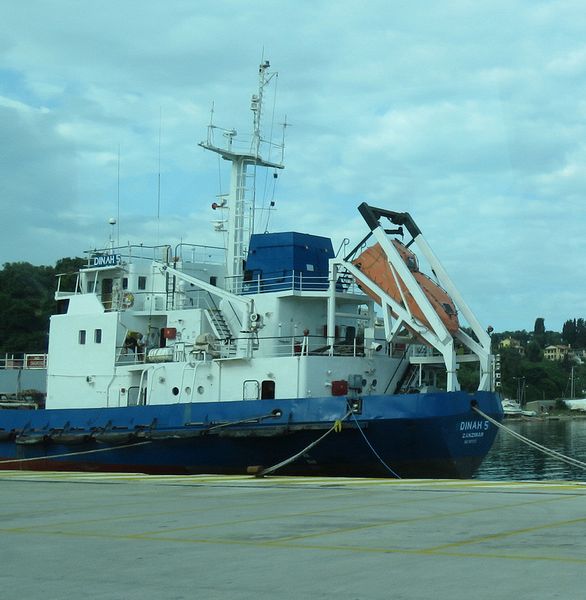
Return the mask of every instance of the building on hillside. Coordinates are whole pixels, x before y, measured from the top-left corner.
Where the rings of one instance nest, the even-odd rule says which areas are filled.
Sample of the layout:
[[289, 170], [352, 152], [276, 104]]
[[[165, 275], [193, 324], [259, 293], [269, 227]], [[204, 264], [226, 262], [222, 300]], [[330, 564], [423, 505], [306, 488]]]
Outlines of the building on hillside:
[[560, 361], [564, 359], [568, 355], [570, 351], [570, 347], [562, 345], [549, 345], [544, 350], [544, 359], [551, 361]]
[[586, 363], [586, 349], [570, 349], [568, 355], [569, 358], [573, 360], [578, 364], [584, 364], [585, 361]]
[[525, 350], [521, 344], [518, 340], [510, 337], [506, 337], [499, 344], [499, 349], [509, 349], [517, 352], [519, 355], [524, 356]]

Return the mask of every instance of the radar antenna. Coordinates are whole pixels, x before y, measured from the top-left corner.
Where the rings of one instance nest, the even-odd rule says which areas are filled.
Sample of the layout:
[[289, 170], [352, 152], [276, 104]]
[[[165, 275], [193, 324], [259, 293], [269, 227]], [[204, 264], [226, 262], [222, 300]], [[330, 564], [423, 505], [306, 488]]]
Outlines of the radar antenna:
[[[199, 143], [201, 147], [216, 153], [226, 160], [232, 162], [230, 189], [219, 204], [213, 203], [213, 209], [228, 210], [227, 229], [227, 283], [230, 291], [238, 294], [241, 290], [244, 260], [246, 260], [250, 236], [254, 233], [255, 205], [255, 176], [257, 167], [284, 169], [282, 161], [278, 163], [263, 159], [261, 153], [265, 143], [269, 148], [273, 145], [279, 147], [283, 156], [283, 145], [279, 145], [263, 139], [261, 130], [263, 99], [264, 90], [277, 73], [269, 73], [270, 63], [266, 60], [259, 65], [259, 84], [257, 93], [253, 94], [251, 102], [251, 109], [253, 113], [253, 128], [251, 145], [247, 151], [237, 151], [235, 140], [237, 133], [235, 129], [223, 129], [213, 124], [213, 107], [206, 140]], [[214, 143], [214, 133], [216, 129], [220, 129], [227, 140], [227, 147], [220, 147]], [[250, 173], [247, 170], [249, 166], [254, 166]]]

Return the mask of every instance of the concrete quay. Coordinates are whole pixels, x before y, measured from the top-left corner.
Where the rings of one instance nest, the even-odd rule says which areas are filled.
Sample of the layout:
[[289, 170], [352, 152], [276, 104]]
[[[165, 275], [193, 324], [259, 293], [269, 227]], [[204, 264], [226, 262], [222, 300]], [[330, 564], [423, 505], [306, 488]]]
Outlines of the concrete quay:
[[6, 596], [30, 600], [60, 598], [145, 600], [216, 599], [334, 598], [338, 600], [525, 599], [581, 598], [586, 567], [586, 485], [578, 482], [509, 482], [316, 478], [196, 476], [151, 476], [132, 474], [42, 473], [3, 470], [0, 475], [0, 583]]

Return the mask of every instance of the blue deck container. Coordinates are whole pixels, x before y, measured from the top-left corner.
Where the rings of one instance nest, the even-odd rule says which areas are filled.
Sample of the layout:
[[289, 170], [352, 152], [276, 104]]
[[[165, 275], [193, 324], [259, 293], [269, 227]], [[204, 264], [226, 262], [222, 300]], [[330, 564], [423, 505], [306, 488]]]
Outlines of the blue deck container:
[[281, 232], [279, 233], [255, 234], [251, 236], [244, 278], [244, 293], [272, 292], [291, 289], [308, 290], [325, 290], [328, 286], [328, 274], [329, 260], [335, 256], [330, 238], [294, 232]]

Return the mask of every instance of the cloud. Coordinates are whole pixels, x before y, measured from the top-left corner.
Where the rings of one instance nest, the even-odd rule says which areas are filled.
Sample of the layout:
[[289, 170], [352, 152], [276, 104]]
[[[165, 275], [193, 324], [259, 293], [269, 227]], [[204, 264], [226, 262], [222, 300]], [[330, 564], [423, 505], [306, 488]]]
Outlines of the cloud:
[[362, 202], [411, 212], [481, 320], [498, 328], [532, 328], [535, 316], [545, 316], [548, 327], [559, 327], [566, 318], [583, 315], [579, 300], [586, 292], [576, 273], [576, 263], [585, 255], [583, 193], [585, 182], [586, 17], [580, 2], [493, 2], [488, 5], [461, 0], [448, 3], [368, 1], [252, 3], [172, 0], [164, 5], [127, 0], [90, 3], [56, 0], [52, 2], [5, 3], [0, 10], [0, 189], [4, 212], [0, 260], [27, 260], [39, 264], [104, 244], [111, 234], [108, 218], [119, 215], [116, 235], [122, 240], [150, 243], [153, 237], [221, 242], [210, 223], [218, 216], [209, 208], [221, 186], [225, 192], [229, 178], [223, 163], [196, 146], [205, 136], [213, 101], [213, 123], [238, 130], [240, 140], [250, 127], [249, 99], [256, 86], [256, 67], [263, 53], [280, 73], [265, 97], [264, 133], [280, 138], [280, 125], [287, 114], [286, 170], [258, 196], [277, 204], [269, 219], [272, 229], [295, 229], [332, 236], [336, 249], [347, 238], [357, 241], [366, 231], [355, 208]]
[[75, 159], [72, 149], [56, 134], [54, 116], [44, 110], [35, 110], [17, 101], [0, 103], [0, 138], [3, 142], [0, 152], [0, 195], [3, 205], [1, 253], [3, 260], [29, 260], [33, 246], [44, 243], [34, 235], [35, 228], [44, 224], [59, 230], [60, 224], [56, 216], [56, 211], [72, 205], [75, 194], [74, 187], [67, 173], [67, 165], [73, 164]]

